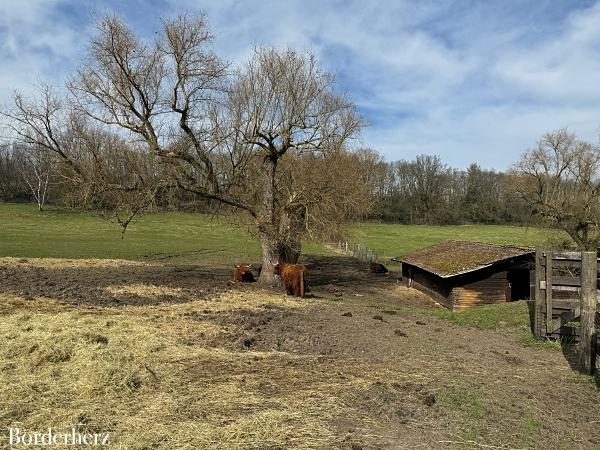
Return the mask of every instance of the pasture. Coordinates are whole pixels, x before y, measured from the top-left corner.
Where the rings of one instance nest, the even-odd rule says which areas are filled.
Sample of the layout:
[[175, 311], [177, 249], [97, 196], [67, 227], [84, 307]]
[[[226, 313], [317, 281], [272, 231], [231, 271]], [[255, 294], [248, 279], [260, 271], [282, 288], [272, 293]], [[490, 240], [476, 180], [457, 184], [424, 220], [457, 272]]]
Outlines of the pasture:
[[[396, 282], [398, 266], [390, 266], [390, 275], [370, 274], [363, 263], [331, 253], [324, 245], [307, 244], [302, 259], [308, 265], [312, 295], [302, 300], [253, 284], [231, 284], [233, 263], [259, 261], [259, 245], [241, 229], [221, 219], [178, 213], [164, 213], [142, 217], [121, 240], [119, 227], [89, 215], [50, 211], [39, 215], [31, 205], [0, 205], [0, 416], [0, 430], [15, 425], [30, 431], [47, 427], [111, 433], [112, 449], [270, 449], [481, 448], [592, 449], [600, 442], [600, 402], [594, 378], [578, 376], [569, 363], [568, 349], [531, 340], [528, 309], [524, 302], [488, 306], [456, 315], [440, 309], [425, 296]], [[388, 257], [449, 238], [533, 245], [547, 238], [549, 231], [506, 227], [406, 227], [368, 224], [352, 228], [353, 237]]]
[[445, 226], [411, 225], [376, 224], [355, 224], [350, 230], [349, 239], [355, 242], [367, 245], [382, 258], [387, 259], [397, 256], [401, 256], [424, 247], [436, 244], [450, 239], [485, 242], [496, 244], [508, 244], [522, 246], [533, 246], [561, 237], [566, 239], [566, 234], [554, 229], [492, 225], [467, 225]]

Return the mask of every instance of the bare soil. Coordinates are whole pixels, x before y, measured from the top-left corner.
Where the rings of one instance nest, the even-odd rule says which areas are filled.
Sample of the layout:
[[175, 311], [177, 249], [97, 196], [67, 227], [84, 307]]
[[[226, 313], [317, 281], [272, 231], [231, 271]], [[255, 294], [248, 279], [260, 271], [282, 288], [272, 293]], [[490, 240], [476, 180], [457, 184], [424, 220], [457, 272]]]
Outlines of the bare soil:
[[[191, 349], [212, 349], [239, 356], [232, 359], [215, 359], [209, 364], [191, 359], [181, 362], [175, 376], [181, 389], [197, 393], [199, 399], [219, 383], [234, 383], [261, 400], [252, 406], [251, 414], [298, 403], [320, 405], [317, 409], [298, 410], [323, 428], [308, 429], [305, 439], [295, 440], [292, 430], [284, 443], [249, 443], [225, 448], [344, 448], [348, 449], [461, 448], [545, 448], [583, 449], [600, 448], [600, 397], [594, 382], [577, 376], [561, 352], [524, 346], [516, 330], [487, 331], [454, 325], [426, 312], [437, 306], [425, 296], [398, 283], [393, 267], [390, 274], [371, 274], [365, 265], [345, 257], [307, 258], [312, 293], [304, 300], [284, 296], [282, 291], [264, 289], [257, 284], [232, 284], [233, 268], [98, 260], [33, 260], [0, 258], [0, 299], [15, 298], [13, 308], [36, 310], [54, 305], [57, 311], [83, 310], [89, 315], [116, 315], [115, 309], [149, 318], [159, 327], [173, 325], [173, 335]], [[215, 413], [225, 426], [249, 413], [241, 401], [203, 415], [189, 405], [180, 405], [178, 420], [213, 421]], [[15, 313], [9, 307], [3, 314]], [[161, 372], [160, 365], [151, 371]], [[154, 446], [161, 448], [160, 439]]]

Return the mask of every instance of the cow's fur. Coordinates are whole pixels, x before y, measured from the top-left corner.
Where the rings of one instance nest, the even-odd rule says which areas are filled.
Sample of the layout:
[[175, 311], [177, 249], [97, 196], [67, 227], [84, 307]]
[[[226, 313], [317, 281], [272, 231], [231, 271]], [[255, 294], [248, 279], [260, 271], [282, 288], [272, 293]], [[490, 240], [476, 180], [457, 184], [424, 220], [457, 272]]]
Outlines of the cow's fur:
[[236, 266], [234, 273], [234, 281], [239, 282], [254, 282], [256, 281], [250, 269], [250, 265], [242, 264]]
[[370, 262], [370, 272], [373, 273], [388, 273], [388, 269], [383, 265], [375, 262]]
[[298, 264], [279, 263], [274, 265], [274, 273], [280, 276], [288, 295], [304, 297], [306, 292], [307, 284], [306, 282], [307, 270], [306, 266]]

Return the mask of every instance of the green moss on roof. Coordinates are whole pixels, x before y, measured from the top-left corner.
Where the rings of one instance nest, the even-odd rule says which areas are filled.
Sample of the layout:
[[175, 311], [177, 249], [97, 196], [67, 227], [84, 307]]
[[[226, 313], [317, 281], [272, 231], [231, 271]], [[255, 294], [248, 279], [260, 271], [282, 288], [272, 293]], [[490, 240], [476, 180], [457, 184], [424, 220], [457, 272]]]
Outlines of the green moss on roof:
[[408, 255], [396, 259], [402, 262], [413, 265], [426, 270], [442, 277], [449, 277], [479, 269], [494, 263], [534, 252], [531, 248], [463, 241], [450, 240], [439, 244], [424, 248]]

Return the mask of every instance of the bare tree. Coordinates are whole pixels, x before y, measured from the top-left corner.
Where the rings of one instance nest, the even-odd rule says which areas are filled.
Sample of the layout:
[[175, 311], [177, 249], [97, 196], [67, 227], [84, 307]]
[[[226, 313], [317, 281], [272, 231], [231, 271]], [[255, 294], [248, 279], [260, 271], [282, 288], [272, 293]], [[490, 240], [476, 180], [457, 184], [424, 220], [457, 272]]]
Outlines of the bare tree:
[[[308, 190], [294, 183], [295, 167], [306, 163], [308, 155], [320, 155], [324, 166], [339, 155], [345, 144], [360, 130], [361, 122], [352, 103], [333, 92], [333, 77], [320, 69], [314, 56], [289, 50], [257, 49], [247, 64], [235, 73], [232, 84], [228, 84], [225, 65], [207, 48], [212, 38], [203, 17], [182, 16], [164, 23], [162, 38], [151, 44], [144, 43], [116, 17], [101, 19], [87, 59], [79, 73], [69, 84], [79, 111], [100, 123], [125, 129], [145, 142], [149, 151], [170, 167], [170, 179], [182, 189], [245, 212], [253, 219], [261, 242], [265, 268], [260, 280], [272, 282], [274, 278], [270, 269], [277, 261], [297, 261], [301, 238], [317, 228], [314, 224], [323, 223], [324, 202], [313, 208], [314, 198], [306, 199]], [[316, 211], [323, 211], [318, 221]]]
[[7, 201], [23, 200], [29, 197], [30, 190], [22, 176], [20, 174], [26, 170], [26, 162], [23, 153], [14, 145], [5, 144], [0, 146], [0, 200]]
[[66, 201], [78, 207], [100, 209], [110, 219], [119, 223], [125, 230], [134, 216], [152, 204], [156, 190], [162, 185], [148, 152], [126, 142], [122, 137], [110, 132], [96, 123], [92, 123], [68, 102], [62, 99], [47, 85], [41, 84], [35, 96], [28, 98], [18, 92], [14, 94], [12, 107], [0, 113], [5, 119], [4, 124], [10, 138], [23, 156], [24, 162], [20, 169], [41, 209], [45, 201], [49, 181], [52, 173], [57, 175], [62, 186], [66, 186]]
[[79, 191], [89, 201], [111, 206], [113, 217], [125, 228], [135, 214], [150, 207], [158, 189], [177, 187], [211, 201], [245, 213], [251, 219], [262, 246], [264, 267], [260, 281], [275, 282], [272, 265], [280, 261], [295, 262], [300, 254], [302, 238], [335, 233], [343, 220], [368, 209], [368, 185], [361, 177], [357, 157], [347, 150], [347, 144], [360, 130], [362, 123], [352, 102], [334, 92], [333, 76], [320, 68], [314, 56], [290, 50], [257, 49], [245, 65], [233, 73], [210, 50], [211, 36], [204, 17], [181, 16], [163, 23], [163, 31], [154, 42], [145, 42], [117, 18], [110, 16], [101, 19], [87, 56], [76, 76], [67, 83], [71, 96], [70, 102], [62, 101], [45, 85], [36, 99], [26, 99], [17, 92], [13, 108], [5, 114], [9, 128], [20, 143], [41, 148], [60, 161], [57, 165], [62, 177], [82, 186]]
[[525, 152], [514, 168], [512, 176], [513, 188], [525, 201], [533, 212], [553, 224], [557, 224], [567, 232], [581, 250], [596, 250], [600, 242], [600, 234], [598, 228], [600, 221], [600, 149], [596, 146], [577, 139], [575, 135], [564, 129], [545, 134], [535, 147]]
[[53, 175], [54, 167], [54, 160], [50, 154], [38, 145], [34, 145], [22, 149], [26, 164], [20, 168], [21, 175], [29, 187], [36, 202], [40, 212], [42, 212], [45, 204], [51, 179]]
[[[313, 155], [312, 165], [319, 163], [325, 166], [332, 161], [361, 127], [361, 121], [352, 103], [333, 92], [333, 77], [320, 69], [314, 55], [299, 53], [293, 50], [257, 49], [248, 63], [238, 73], [229, 94], [226, 115], [233, 133], [226, 143], [237, 164], [245, 165], [252, 164], [253, 170], [237, 171], [237, 176], [251, 180], [254, 185], [244, 198], [244, 205], [255, 219], [263, 251], [263, 260], [269, 275], [271, 266], [278, 261], [296, 262], [300, 251], [300, 239], [328, 213], [322, 193], [307, 188], [311, 183], [294, 183], [294, 174], [298, 165], [309, 161], [308, 155]], [[330, 181], [339, 184], [338, 190], [343, 188], [347, 178]], [[331, 177], [333, 173], [321, 173], [320, 179]], [[318, 208], [308, 209], [318, 203]], [[308, 220], [312, 213], [315, 220]]]
[[38, 87], [37, 96], [33, 98], [28, 98], [16, 90], [13, 96], [13, 107], [0, 112], [5, 119], [4, 125], [12, 139], [23, 147], [46, 153], [45, 159], [55, 157], [60, 158], [69, 167], [70, 176], [77, 177], [80, 182], [81, 173], [69, 151], [72, 143], [68, 134], [70, 116], [64, 101], [57, 96], [49, 85], [43, 84]]

